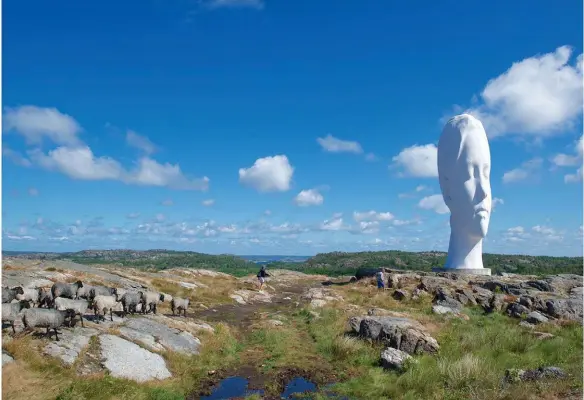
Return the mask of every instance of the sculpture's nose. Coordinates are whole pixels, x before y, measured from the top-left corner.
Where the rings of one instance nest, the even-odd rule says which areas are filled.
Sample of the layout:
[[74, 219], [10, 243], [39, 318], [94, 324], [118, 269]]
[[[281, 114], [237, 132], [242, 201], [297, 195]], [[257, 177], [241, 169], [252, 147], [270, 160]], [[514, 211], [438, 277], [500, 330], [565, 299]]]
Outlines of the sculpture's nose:
[[488, 185], [488, 183], [484, 180], [479, 178], [475, 194], [475, 199], [478, 204], [480, 202], [487, 197], [487, 192], [486, 185]]

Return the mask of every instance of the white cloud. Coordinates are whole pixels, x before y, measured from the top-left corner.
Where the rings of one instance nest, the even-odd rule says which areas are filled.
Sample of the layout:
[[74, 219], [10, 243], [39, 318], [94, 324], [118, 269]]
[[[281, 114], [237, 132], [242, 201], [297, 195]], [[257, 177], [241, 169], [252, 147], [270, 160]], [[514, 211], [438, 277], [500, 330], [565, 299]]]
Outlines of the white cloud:
[[506, 172], [504, 174], [502, 179], [504, 183], [510, 183], [525, 180], [534, 174], [541, 166], [544, 161], [540, 158], [535, 158], [525, 162], [519, 167]]
[[127, 144], [138, 149], [142, 151], [146, 154], [149, 155], [155, 152], [157, 148], [146, 136], [142, 136], [129, 129], [126, 135], [126, 140]]
[[81, 143], [76, 135], [82, 130], [77, 121], [70, 116], [60, 112], [55, 108], [45, 108], [29, 105], [12, 108], [8, 107], [4, 110], [3, 120], [4, 130], [9, 131], [13, 130], [24, 136], [28, 144], [41, 144], [43, 137], [49, 138], [52, 142], [62, 145], [73, 145]]
[[31, 196], [38, 196], [39, 194], [39, 193], [38, 189], [37, 189], [33, 187], [32, 187], [28, 189], [28, 194]]
[[179, 190], [200, 190], [204, 191], [208, 189], [210, 179], [207, 177], [190, 179], [186, 177], [181, 170], [179, 165], [167, 163], [161, 164], [150, 158], [144, 157], [139, 160], [138, 167], [127, 175], [125, 181], [129, 183], [141, 185], [166, 187]]
[[244, 8], [263, 9], [265, 3], [261, 0], [211, 0], [206, 3], [207, 7], [212, 9], [223, 8]]
[[6, 237], [10, 240], [18, 241], [23, 240], [36, 240], [36, 238], [28, 235], [6, 235]]
[[166, 206], [171, 206], [175, 204], [173, 203], [172, 199], [167, 199], [163, 201], [162, 200], [161, 205]]
[[437, 147], [433, 144], [427, 144], [425, 145], [415, 145], [404, 149], [396, 156], [392, 158], [393, 163], [390, 168], [400, 167], [403, 168], [402, 176], [423, 177], [438, 177], [437, 160]]
[[572, 57], [572, 49], [568, 46], [560, 46], [554, 52], [534, 56], [515, 63], [503, 74], [489, 81], [480, 96], [483, 103], [473, 109], [467, 111], [481, 119], [489, 136], [493, 137], [507, 134], [528, 135], [540, 137], [547, 137], [563, 133], [574, 124], [582, 112], [582, 98], [583, 82], [582, 65], [582, 53], [576, 59], [572, 66], [569, 62]]
[[56, 170], [67, 175], [73, 179], [90, 180], [118, 180], [122, 178], [124, 173], [123, 169], [120, 163], [108, 157], [95, 157], [90, 148], [85, 146], [71, 148], [67, 147], [59, 147], [51, 151], [46, 155], [37, 149], [29, 152], [31, 159], [37, 164], [49, 170]]
[[526, 231], [525, 230], [522, 226], [518, 226], [510, 228], [506, 231], [510, 234], [522, 234]]
[[320, 192], [316, 189], [309, 189], [307, 190], [302, 190], [294, 199], [295, 204], [303, 207], [310, 206], [315, 206], [323, 204], [324, 198]]
[[403, 220], [395, 219], [391, 223], [395, 226], [404, 226], [417, 224], [417, 225], [421, 224], [421, 221], [419, 219], [407, 220]]
[[493, 197], [492, 200], [492, 209], [494, 210], [498, 203], [502, 205], [504, 204], [504, 200], [500, 198]]
[[212, 206], [215, 202], [215, 200], [213, 199], [209, 199], [202, 201], [202, 205], [205, 206]]
[[535, 232], [548, 235], [552, 235], [556, 233], [556, 231], [552, 228], [544, 226], [538, 225], [532, 227], [532, 230]]
[[359, 154], [363, 153], [363, 149], [359, 143], [355, 141], [342, 140], [334, 137], [330, 134], [323, 138], [317, 138], [317, 141], [320, 145], [325, 151], [330, 152], [336, 153], [345, 152]]
[[198, 179], [189, 179], [184, 176], [178, 164], [174, 165], [168, 163], [160, 164], [156, 161], [147, 157], [140, 158], [137, 168], [132, 171], [126, 171], [119, 162], [109, 157], [96, 157], [88, 146], [66, 147], [61, 146], [45, 154], [38, 149], [30, 151], [29, 155], [36, 164], [46, 169], [58, 171], [74, 179], [87, 180], [118, 180], [128, 184], [168, 187], [172, 189], [193, 190], [204, 190], [208, 188], [209, 179], [205, 177]]
[[239, 168], [239, 183], [253, 188], [260, 192], [281, 191], [286, 191], [290, 189], [290, 183], [293, 175], [294, 169], [290, 164], [288, 158], [284, 155], [275, 155], [257, 159], [251, 168]]
[[423, 198], [419, 201], [418, 206], [423, 209], [432, 210], [439, 214], [445, 214], [449, 213], [449, 209], [444, 202], [442, 194], [437, 194], [429, 196]]
[[330, 220], [326, 220], [320, 225], [320, 229], [322, 230], [331, 231], [338, 231], [344, 229], [343, 223], [343, 219], [339, 217]]
[[14, 163], [20, 166], [27, 167], [33, 166], [32, 165], [31, 161], [26, 158], [19, 153], [5, 146], [3, 146], [2, 151], [3, 156], [9, 159]]
[[131, 213], [126, 216], [129, 219], [135, 219], [139, 217], [140, 215], [140, 213]]
[[355, 211], [353, 214], [353, 218], [356, 222], [367, 221], [389, 221], [393, 219], [394, 215], [389, 212], [378, 212], [371, 210], [372, 211], [360, 212]]
[[575, 173], [565, 175], [564, 178], [565, 183], [572, 183], [581, 182], [583, 178], [582, 171], [583, 156], [584, 146], [584, 136], [581, 136], [576, 142], [574, 151], [575, 155], [569, 155], [561, 153], [554, 156], [551, 160], [552, 164], [556, 167], [567, 167], [576, 166], [580, 165], [580, 168], [577, 169]]

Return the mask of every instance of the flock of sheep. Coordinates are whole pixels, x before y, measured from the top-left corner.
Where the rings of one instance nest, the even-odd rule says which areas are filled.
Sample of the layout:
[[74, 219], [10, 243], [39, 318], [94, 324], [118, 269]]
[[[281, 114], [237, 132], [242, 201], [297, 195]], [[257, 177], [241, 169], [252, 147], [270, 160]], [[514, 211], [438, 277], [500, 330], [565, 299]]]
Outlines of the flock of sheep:
[[[97, 324], [109, 312], [111, 321], [113, 321], [113, 312], [118, 310], [121, 304], [122, 316], [125, 317], [128, 312], [132, 314], [139, 312], [143, 313], [152, 312], [156, 315], [157, 305], [164, 301], [164, 294], [152, 291], [133, 291], [121, 288], [85, 285], [80, 281], [73, 283], [55, 282], [51, 288], [37, 288], [29, 289], [19, 286], [11, 288], [2, 287], [2, 323], [9, 323], [15, 334], [14, 323], [20, 317], [26, 330], [37, 327], [46, 328], [46, 334], [51, 336], [50, 329], [54, 331], [56, 340], [59, 341], [57, 328], [65, 325], [72, 326], [78, 314], [83, 327], [83, 317], [89, 310], [93, 310]], [[188, 299], [173, 297], [170, 302], [173, 316], [177, 312], [186, 316], [186, 310], [190, 304]]]

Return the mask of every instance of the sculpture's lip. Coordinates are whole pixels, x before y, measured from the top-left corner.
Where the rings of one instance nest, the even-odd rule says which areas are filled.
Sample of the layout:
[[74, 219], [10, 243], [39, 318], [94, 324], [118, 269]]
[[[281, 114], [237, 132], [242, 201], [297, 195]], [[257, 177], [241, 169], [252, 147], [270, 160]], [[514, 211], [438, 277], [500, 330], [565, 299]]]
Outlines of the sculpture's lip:
[[484, 207], [480, 207], [476, 209], [475, 212], [477, 214], [482, 213], [480, 212], [488, 213], [488, 210]]

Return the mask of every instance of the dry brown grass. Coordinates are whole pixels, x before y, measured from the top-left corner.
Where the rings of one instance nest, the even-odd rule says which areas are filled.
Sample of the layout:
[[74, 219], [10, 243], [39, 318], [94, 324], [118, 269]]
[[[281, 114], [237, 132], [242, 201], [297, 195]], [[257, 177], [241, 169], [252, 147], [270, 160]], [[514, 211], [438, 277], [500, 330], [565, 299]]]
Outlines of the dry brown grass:
[[50, 371], [39, 371], [31, 369], [26, 363], [19, 361], [15, 362], [2, 367], [2, 398], [7, 399], [18, 399], [37, 400], [54, 399], [61, 390], [68, 385], [68, 380], [59, 377], [55, 377]]

